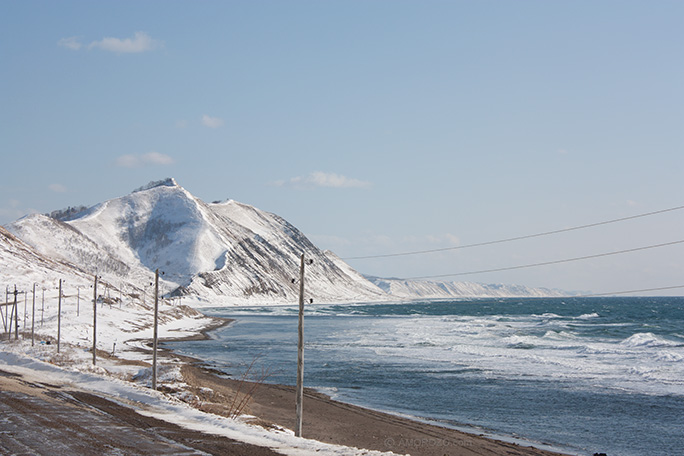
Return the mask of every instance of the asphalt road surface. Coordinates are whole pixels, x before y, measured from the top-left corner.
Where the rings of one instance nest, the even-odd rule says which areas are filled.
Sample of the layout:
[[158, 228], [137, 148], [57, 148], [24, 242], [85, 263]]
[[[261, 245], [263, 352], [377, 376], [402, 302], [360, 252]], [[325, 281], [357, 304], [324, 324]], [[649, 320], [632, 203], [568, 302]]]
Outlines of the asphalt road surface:
[[185, 429], [174, 424], [138, 414], [132, 409], [94, 395], [80, 391], [63, 389], [57, 386], [25, 381], [20, 377], [0, 370], [0, 455], [86, 456], [123, 455], [240, 455], [269, 456], [279, 454], [269, 449], [239, 442], [227, 438]]

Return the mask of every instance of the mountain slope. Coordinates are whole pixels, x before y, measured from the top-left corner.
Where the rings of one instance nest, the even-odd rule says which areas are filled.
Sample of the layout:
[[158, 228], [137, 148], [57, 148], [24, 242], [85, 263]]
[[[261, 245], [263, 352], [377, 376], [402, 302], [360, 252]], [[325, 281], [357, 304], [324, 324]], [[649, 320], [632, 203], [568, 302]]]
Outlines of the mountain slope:
[[103, 274], [111, 273], [121, 276], [126, 276], [132, 273], [132, 267], [122, 259], [91, 239], [80, 231], [69, 224], [40, 214], [34, 214], [25, 217], [9, 225], [8, 229], [17, 237], [23, 240], [44, 257], [59, 260], [73, 265], [77, 265], [82, 269]]
[[285, 298], [290, 302], [298, 297], [298, 284], [292, 284], [292, 278], [298, 277], [300, 265], [300, 255], [304, 254], [306, 259], [313, 259], [313, 264], [306, 269], [306, 290], [316, 302], [337, 301], [376, 300], [384, 298], [384, 293], [360, 275], [352, 275], [332, 261], [292, 225], [277, 215], [261, 211], [251, 206], [230, 200], [223, 203], [209, 204], [210, 214], [222, 237], [231, 241], [231, 248], [226, 250], [216, 269], [199, 273], [190, 286], [190, 290], [197, 291], [203, 287], [215, 290], [217, 294], [241, 295], [247, 298]]
[[42, 284], [51, 283], [50, 279], [58, 275], [67, 276], [86, 276], [83, 272], [66, 263], [45, 256], [20, 240], [4, 228], [0, 227], [0, 283], [9, 286], [15, 285], [21, 290], [25, 290], [31, 287], [34, 283]]
[[42, 259], [73, 265], [72, 269], [102, 276], [113, 283], [126, 282], [141, 290], [149, 289], [156, 268], [163, 273], [161, 282], [163, 294], [193, 298], [195, 305], [207, 305], [296, 303], [300, 286], [291, 279], [299, 277], [301, 254], [314, 263], [306, 267], [306, 298], [318, 303], [335, 302], [448, 298], [453, 297], [556, 296], [562, 293], [552, 290], [503, 285], [488, 285], [464, 282], [413, 281], [364, 277], [333, 253], [321, 251], [296, 228], [281, 217], [232, 200], [208, 204], [195, 197], [171, 178], [139, 188], [130, 194], [106, 201], [76, 214], [69, 212], [69, 220], [63, 221], [41, 215], [27, 216], [7, 226], [8, 230], [29, 245]]
[[400, 299], [427, 299], [477, 297], [542, 297], [567, 296], [565, 292], [544, 288], [535, 288], [518, 285], [492, 284], [486, 284], [467, 282], [444, 282], [440, 281], [392, 279], [373, 277], [366, 277], [384, 291], [394, 297]]
[[[13, 290], [18, 292], [16, 309], [9, 307], [4, 309], [0, 331], [6, 331], [11, 322], [15, 322], [19, 331], [23, 331], [22, 339], [31, 339], [31, 333], [35, 330], [36, 345], [41, 341], [54, 341], [59, 333], [61, 342], [83, 347], [92, 347], [93, 320], [92, 311], [93, 276], [65, 261], [47, 257], [23, 242], [4, 228], [0, 227], [0, 283], [8, 287], [7, 301], [14, 302]], [[134, 284], [117, 280], [116, 285], [103, 279], [98, 285], [98, 350], [111, 351], [114, 343], [118, 353], [129, 352], [129, 356], [136, 359], [141, 357], [139, 339], [149, 339], [152, 335], [153, 312], [150, 300], [140, 299], [143, 291]], [[185, 305], [172, 304], [162, 299], [159, 305], [159, 334], [165, 337], [190, 335], [212, 323], [212, 319]], [[41, 229], [51, 225], [40, 217], [30, 217]], [[53, 225], [70, 232], [59, 222]], [[14, 310], [17, 320], [7, 313]], [[61, 300], [58, 285], [61, 279]], [[81, 239], [79, 235], [74, 235], [73, 239]]]
[[164, 273], [165, 291], [182, 295], [190, 295], [213, 305], [232, 303], [278, 303], [297, 302], [299, 287], [291, 279], [299, 276], [300, 254], [314, 261], [306, 270], [306, 291], [316, 302], [381, 300], [385, 298], [385, 293], [347, 266], [340, 267], [340, 261], [333, 261], [316, 247], [296, 228], [280, 217], [231, 200], [221, 203], [208, 204], [195, 197], [170, 178], [142, 188], [128, 195], [101, 203], [65, 222], [38, 215], [26, 217], [8, 226], [11, 231], [45, 255], [71, 262], [91, 272], [103, 273], [144, 283], [158, 267]]

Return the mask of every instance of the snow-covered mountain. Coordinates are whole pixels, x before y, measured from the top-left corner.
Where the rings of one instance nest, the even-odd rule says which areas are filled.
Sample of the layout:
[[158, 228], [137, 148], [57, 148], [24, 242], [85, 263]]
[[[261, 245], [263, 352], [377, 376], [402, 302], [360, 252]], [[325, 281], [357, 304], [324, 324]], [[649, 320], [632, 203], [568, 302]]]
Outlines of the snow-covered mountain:
[[0, 277], [1, 283], [7, 287], [16, 285], [22, 290], [28, 289], [34, 283], [42, 284], [46, 283], [46, 278], [56, 277], [60, 275], [73, 277], [78, 276], [85, 277], [85, 273], [79, 270], [68, 263], [56, 260], [40, 253], [16, 237], [5, 229], [0, 226]]
[[569, 295], [563, 291], [544, 288], [534, 288], [518, 285], [492, 284], [486, 284], [467, 282], [449, 282], [421, 280], [390, 279], [367, 276], [368, 279], [384, 291], [397, 299], [431, 299], [477, 297], [544, 297], [565, 296]]
[[[148, 289], [156, 268], [162, 271], [162, 290], [165, 295], [190, 297], [196, 305], [265, 304], [297, 303], [299, 286], [291, 280], [298, 277], [301, 254], [314, 263], [306, 268], [306, 296], [319, 303], [336, 302], [447, 298], [451, 297], [556, 296], [564, 294], [554, 290], [505, 285], [488, 285], [464, 282], [409, 281], [400, 279], [367, 278], [360, 274], [333, 253], [319, 250], [296, 228], [281, 217], [232, 200], [208, 204], [198, 199], [172, 179], [165, 179], [140, 188], [125, 196], [106, 201], [77, 213], [72, 210], [52, 213], [52, 217], [38, 214], [30, 215], [8, 225], [3, 235], [16, 241], [33, 253], [24, 253], [24, 269], [31, 269], [34, 261], [31, 283], [46, 275], [44, 267], [54, 271], [48, 276], [55, 277], [56, 271], [66, 268], [85, 277], [97, 274], [114, 284], [128, 283], [128, 288]], [[33, 262], [25, 262], [33, 255]]]
[[144, 283], [148, 282], [155, 269], [162, 271], [166, 292], [176, 295], [192, 296], [207, 304], [216, 305], [242, 303], [292, 303], [297, 301], [299, 285], [291, 281], [298, 277], [301, 253], [314, 262], [306, 271], [306, 288], [308, 295], [317, 302], [382, 300], [386, 298], [385, 293], [330, 253], [322, 252], [297, 229], [279, 216], [230, 200], [224, 202], [208, 204], [195, 197], [170, 178], [139, 189], [128, 195], [98, 204], [64, 222], [42, 215], [27, 216], [7, 226], [8, 230], [43, 255], [73, 264], [87, 272]]
[[[18, 291], [16, 315], [18, 319], [14, 320], [11, 314], [12, 307], [4, 308], [1, 331], [5, 331], [15, 321], [23, 339], [31, 338], [31, 331], [35, 328], [37, 341], [56, 340], [58, 332], [58, 322], [61, 316], [61, 341], [72, 345], [90, 347], [93, 321], [92, 313], [93, 275], [69, 262], [44, 255], [0, 226], [0, 284], [7, 288], [7, 302], [14, 302], [14, 291]], [[112, 350], [113, 344], [119, 342], [118, 351], [130, 352], [129, 356], [137, 359], [143, 355], [138, 353], [141, 343], [132, 341], [151, 338], [153, 318], [151, 292], [144, 297], [145, 285], [120, 278], [114, 281], [110, 273], [107, 279], [103, 278], [98, 284], [98, 349]], [[211, 324], [212, 319], [185, 305], [162, 300], [159, 306], [160, 337], [181, 337], [191, 335]], [[44, 232], [46, 226], [57, 227], [54, 232], [59, 237], [67, 234], [73, 237], [61, 238], [85, 242], [63, 223], [38, 217], [36, 222], [47, 222], [45, 226], [38, 223], [37, 232]], [[61, 315], [58, 315], [59, 285], [62, 280]], [[84, 253], [75, 247], [70, 251], [76, 255]], [[97, 253], [89, 252], [84, 258]], [[119, 263], [112, 263], [115, 269]]]

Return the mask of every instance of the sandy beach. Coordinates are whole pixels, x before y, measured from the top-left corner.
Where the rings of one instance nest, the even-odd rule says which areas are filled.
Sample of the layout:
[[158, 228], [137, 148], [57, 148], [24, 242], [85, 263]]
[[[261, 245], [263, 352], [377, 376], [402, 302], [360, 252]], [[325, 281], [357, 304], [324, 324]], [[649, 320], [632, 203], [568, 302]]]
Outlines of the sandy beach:
[[[304, 404], [303, 437], [330, 443], [415, 456], [520, 455], [548, 456], [560, 454], [534, 448], [494, 440], [367, 409], [333, 400], [326, 396], [305, 388]], [[294, 429], [295, 415], [295, 396], [293, 387], [280, 385], [260, 384], [246, 412], [258, 417], [258, 422], [265, 426], [272, 423], [290, 429]], [[208, 370], [188, 362], [182, 369], [184, 379], [202, 399], [201, 409], [216, 412], [227, 408], [239, 386], [243, 391], [249, 389], [237, 380], [221, 378]], [[199, 388], [210, 388], [214, 393], [202, 394]]]

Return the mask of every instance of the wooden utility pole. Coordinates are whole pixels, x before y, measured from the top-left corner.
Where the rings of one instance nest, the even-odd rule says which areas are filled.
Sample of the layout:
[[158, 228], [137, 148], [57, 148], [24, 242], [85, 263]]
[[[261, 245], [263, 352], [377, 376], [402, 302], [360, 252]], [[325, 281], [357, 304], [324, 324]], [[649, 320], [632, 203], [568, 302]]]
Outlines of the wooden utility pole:
[[[5, 319], [4, 321], [9, 325], [9, 299], [9, 286], [6, 286], [6, 296], [5, 301], [8, 305], [5, 306]], [[12, 332], [10, 331], [9, 331], [10, 333]]]
[[93, 357], [93, 365], [96, 365], [96, 348], [97, 332], [96, 328], [97, 318], [97, 288], [98, 278], [95, 274], [94, 281], [94, 286], [93, 309], [93, 347], [92, 351]]
[[8, 332], [11, 337], [11, 322], [13, 318], [13, 307], [10, 312], [9, 304], [10, 301], [9, 295], [10, 296], [9, 286], [7, 286], [6, 291], [6, 297], [5, 302], [9, 303], [5, 308], [6, 318], [7, 323], [8, 327]]
[[26, 322], [28, 314], [27, 313], [27, 294], [28, 293], [24, 292], [25, 296], [24, 310], [23, 321], [23, 328], [24, 332], [26, 328]]
[[32, 328], [31, 326], [32, 334], [32, 346], [36, 345], [35, 344], [34, 329], [35, 331], [35, 299], [36, 283], [33, 284], [32, 306]]
[[[6, 294], [5, 315], [6, 315], [5, 319], [7, 332], [8, 336], [8, 341], [11, 341], [12, 330], [14, 314], [14, 306], [10, 311], [9, 291], [9, 287]], [[16, 293], [15, 295], [15, 302], [16, 300]], [[15, 288], [16, 291], [16, 285]], [[15, 304], [16, 306], [16, 301]]]
[[300, 263], [299, 298], [298, 340], [297, 376], [296, 385], [296, 411], [295, 434], [298, 438], [302, 436], [303, 406], [303, 375], [304, 371], [303, 362], [303, 327], [304, 305], [304, 273], [305, 263], [304, 254], [302, 254]]
[[158, 293], [159, 273], [159, 269], [155, 269], [155, 282], [154, 315], [153, 343], [153, 355], [152, 378], [152, 387], [155, 391], [157, 388], [157, 349], [158, 327]]
[[[14, 312], [15, 336], [15, 340], [18, 340], [19, 323], [18, 320], [18, 309], [17, 298], [18, 292], [15, 284], [14, 291]], [[10, 333], [10, 340], [11, 338], [11, 331]]]
[[2, 317], [3, 325], [3, 331], [5, 331], [7, 330], [7, 326], [5, 314], [2, 313], [2, 307], [7, 307], [7, 300], [5, 300], [4, 304], [1, 304], [0, 307], [0, 317]]
[[62, 279], [60, 279], [59, 282], [59, 287], [58, 308], [58, 326], [57, 347], [57, 353], [61, 352], [60, 351], [61, 326], [61, 311], [62, 289]]
[[5, 307], [5, 313], [3, 317], [3, 326], [6, 331], [8, 329], [9, 319], [8, 311], [9, 303], [9, 288], [7, 285], [6, 290], [6, 297], [4, 302], [6, 303], [4, 307]]

